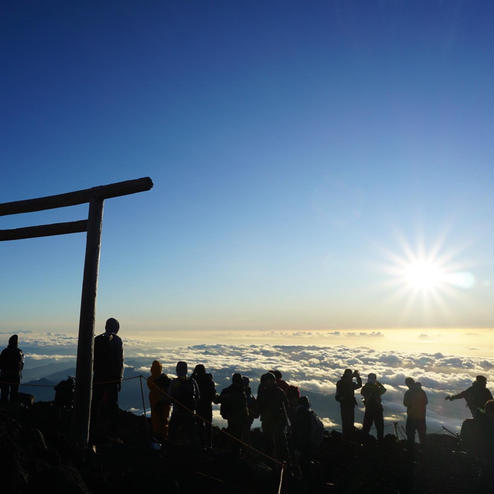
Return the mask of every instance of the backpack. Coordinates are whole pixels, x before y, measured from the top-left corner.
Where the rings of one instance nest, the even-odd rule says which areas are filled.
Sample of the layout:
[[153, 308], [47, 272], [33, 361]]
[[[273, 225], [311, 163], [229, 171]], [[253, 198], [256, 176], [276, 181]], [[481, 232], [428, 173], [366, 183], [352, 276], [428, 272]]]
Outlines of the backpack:
[[178, 402], [180, 402], [176, 404], [178, 405], [177, 410], [184, 411], [180, 405], [180, 404], [186, 407], [190, 410], [196, 410], [197, 402], [199, 397], [196, 383], [193, 378], [188, 378], [184, 380], [175, 380], [177, 387], [173, 394], [173, 398]]
[[154, 381], [157, 386], [165, 391], [168, 391], [169, 386], [172, 380], [165, 374], [162, 374], [157, 378]]

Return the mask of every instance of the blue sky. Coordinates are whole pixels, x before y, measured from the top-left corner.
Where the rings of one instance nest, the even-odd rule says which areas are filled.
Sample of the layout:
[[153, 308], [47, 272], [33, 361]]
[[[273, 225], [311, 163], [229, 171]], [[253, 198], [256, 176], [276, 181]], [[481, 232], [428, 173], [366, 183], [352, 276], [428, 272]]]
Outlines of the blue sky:
[[[149, 175], [156, 186], [149, 192], [105, 202], [97, 322], [113, 314], [131, 329], [310, 329], [408, 327], [492, 327], [492, 161], [493, 6], [491, 2], [193, 2], [18, 2], [0, 7], [1, 85], [0, 149], [2, 202], [65, 192]], [[2, 243], [0, 249], [2, 329], [73, 329], [77, 328], [85, 240], [82, 234]], [[475, 281], [469, 287], [441, 286], [416, 296], [385, 268], [407, 257], [406, 248], [418, 258], [434, 251], [449, 272], [468, 274]], [[87, 207], [78, 207], [2, 218], [0, 229], [86, 217]]]

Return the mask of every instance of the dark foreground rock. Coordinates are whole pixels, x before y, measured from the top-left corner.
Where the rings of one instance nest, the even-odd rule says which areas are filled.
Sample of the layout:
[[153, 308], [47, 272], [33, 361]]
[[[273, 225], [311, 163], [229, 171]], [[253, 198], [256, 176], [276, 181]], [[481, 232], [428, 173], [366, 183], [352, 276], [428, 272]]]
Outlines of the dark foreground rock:
[[[126, 412], [120, 411], [119, 440], [107, 442], [87, 451], [81, 451], [74, 448], [68, 438], [68, 418], [58, 414], [51, 402], [39, 402], [29, 409], [12, 406], [0, 409], [0, 492], [5, 493], [74, 493], [78, 494], [155, 492], [175, 494], [202, 493], [238, 493], [273, 494], [279, 491], [280, 468], [253, 451], [237, 456], [230, 454], [228, 439], [218, 429], [214, 428], [215, 449], [209, 452], [166, 446], [159, 450], [151, 448], [148, 419]], [[284, 472], [283, 493], [318, 493], [451, 494], [470, 493], [487, 494], [492, 492], [492, 465], [489, 459], [465, 450], [457, 438], [446, 435], [429, 435], [426, 447], [417, 446], [414, 452], [408, 451], [405, 441], [400, 441], [390, 434], [381, 445], [372, 439], [357, 436], [355, 443], [349, 444], [342, 442], [340, 434], [334, 431], [328, 434], [315, 460], [307, 470], [311, 473], [304, 478], [292, 470]], [[264, 448], [261, 431], [255, 430], [252, 435], [253, 446], [260, 450]]]

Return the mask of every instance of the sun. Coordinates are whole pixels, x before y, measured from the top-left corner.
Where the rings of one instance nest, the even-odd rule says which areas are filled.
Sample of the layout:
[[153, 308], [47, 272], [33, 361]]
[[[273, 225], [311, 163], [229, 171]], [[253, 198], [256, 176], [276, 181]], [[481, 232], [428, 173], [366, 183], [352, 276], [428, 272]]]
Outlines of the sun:
[[415, 303], [420, 300], [423, 302], [423, 307], [435, 305], [447, 314], [449, 309], [447, 304], [460, 299], [462, 292], [472, 289], [477, 282], [472, 272], [468, 271], [471, 261], [458, 259], [462, 249], [452, 247], [448, 250], [444, 250], [442, 242], [435, 242], [428, 249], [421, 240], [413, 247], [402, 238], [399, 238], [402, 249], [400, 253], [391, 251], [386, 248], [381, 248], [386, 261], [375, 266], [380, 270], [381, 275], [387, 275], [381, 282], [381, 286], [386, 289], [388, 295], [391, 300], [404, 302], [407, 311], [417, 307]]
[[409, 288], [424, 292], [434, 290], [440, 287], [446, 280], [446, 274], [440, 264], [436, 262], [424, 259], [419, 259], [407, 263], [403, 265], [402, 280]]

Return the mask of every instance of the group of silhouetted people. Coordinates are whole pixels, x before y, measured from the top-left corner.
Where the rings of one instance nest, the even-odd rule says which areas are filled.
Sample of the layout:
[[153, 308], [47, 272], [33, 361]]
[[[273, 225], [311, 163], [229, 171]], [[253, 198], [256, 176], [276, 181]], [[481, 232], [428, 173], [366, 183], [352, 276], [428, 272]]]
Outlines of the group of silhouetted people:
[[275, 370], [262, 374], [256, 397], [252, 392], [249, 378], [238, 373], [234, 373], [231, 378], [231, 384], [218, 393], [212, 375], [207, 373], [203, 364], [197, 364], [189, 377], [187, 362], [178, 362], [176, 366], [176, 378], [172, 379], [163, 373], [161, 364], [156, 360], [151, 364], [151, 375], [147, 380], [151, 410], [151, 421], [154, 439], [158, 442], [168, 441], [173, 444], [201, 447], [205, 450], [212, 448], [212, 404], [220, 404], [220, 416], [227, 421], [226, 434], [233, 439], [230, 443], [232, 454], [237, 455], [246, 451], [250, 442], [250, 432], [253, 422], [256, 418], [260, 419], [265, 440], [267, 454], [275, 458], [288, 458], [290, 446], [295, 447], [303, 455], [310, 454], [318, 429], [322, 441], [323, 425], [310, 407], [307, 397], [301, 397], [298, 387], [283, 381], [281, 371]]
[[[227, 435], [234, 439], [231, 444], [233, 454], [239, 454], [250, 441], [250, 432], [254, 419], [260, 419], [267, 453], [273, 457], [286, 459], [294, 448], [307, 459], [322, 440], [323, 428], [322, 422], [310, 408], [309, 399], [301, 395], [298, 386], [287, 384], [279, 370], [271, 370], [261, 376], [256, 397], [252, 392], [249, 378], [238, 373], [232, 375], [230, 385], [218, 393], [212, 374], [207, 372], [203, 364], [197, 364], [189, 376], [187, 362], [179, 361], [176, 366], [176, 377], [170, 378], [163, 371], [161, 363], [156, 360], [152, 362], [150, 375], [147, 379], [151, 409], [151, 425], [155, 441], [197, 446], [209, 451], [212, 446], [212, 404], [219, 404], [221, 417], [227, 421]], [[121, 388], [124, 366], [123, 345], [118, 333], [120, 325], [116, 318], [109, 318], [105, 325], [105, 332], [94, 339], [94, 364], [91, 418], [91, 432], [93, 442], [105, 437], [116, 436], [118, 424], [118, 394]], [[374, 424], [378, 442], [384, 437], [384, 422], [382, 396], [387, 391], [374, 373], [368, 374], [367, 382], [363, 385], [359, 372], [347, 368], [336, 384], [335, 399], [340, 403], [342, 433], [345, 440], [352, 440], [355, 429], [356, 390], [360, 389], [365, 408], [362, 430], [367, 435]], [[425, 443], [427, 396], [419, 382], [408, 376], [405, 381], [407, 388], [402, 401], [407, 410], [406, 434], [409, 445], [413, 447], [417, 433], [420, 443]], [[18, 335], [11, 335], [7, 346], [0, 354], [0, 379], [1, 401], [16, 401], [24, 362], [24, 354], [18, 346]], [[494, 401], [491, 393], [486, 387], [487, 379], [483, 376], [477, 376], [471, 387], [458, 394], [446, 396], [445, 400], [465, 399], [476, 424], [492, 426], [494, 418]], [[62, 409], [70, 409], [73, 403], [74, 379], [70, 378], [55, 386], [55, 405]]]
[[[383, 439], [384, 431], [384, 418], [381, 397], [386, 391], [385, 387], [377, 380], [376, 374], [370, 373], [366, 384], [362, 386], [362, 380], [358, 372], [347, 368], [337, 383], [335, 398], [340, 404], [342, 429], [343, 437], [351, 440], [354, 434], [355, 408], [357, 404], [354, 391], [361, 388], [361, 394], [363, 398], [365, 408], [362, 431], [367, 435], [374, 423], [377, 437], [379, 441]], [[414, 446], [416, 433], [418, 435], [420, 443], [424, 444], [426, 437], [426, 409], [428, 402], [427, 396], [420, 382], [416, 382], [412, 377], [406, 377], [405, 382], [407, 389], [404, 395], [403, 403], [407, 410], [406, 431], [407, 440], [410, 447]], [[445, 400], [465, 399], [474, 419], [481, 421], [489, 411], [494, 407], [492, 394], [486, 387], [487, 379], [483, 376], [477, 376], [471, 387], [456, 395], [446, 396]]]

